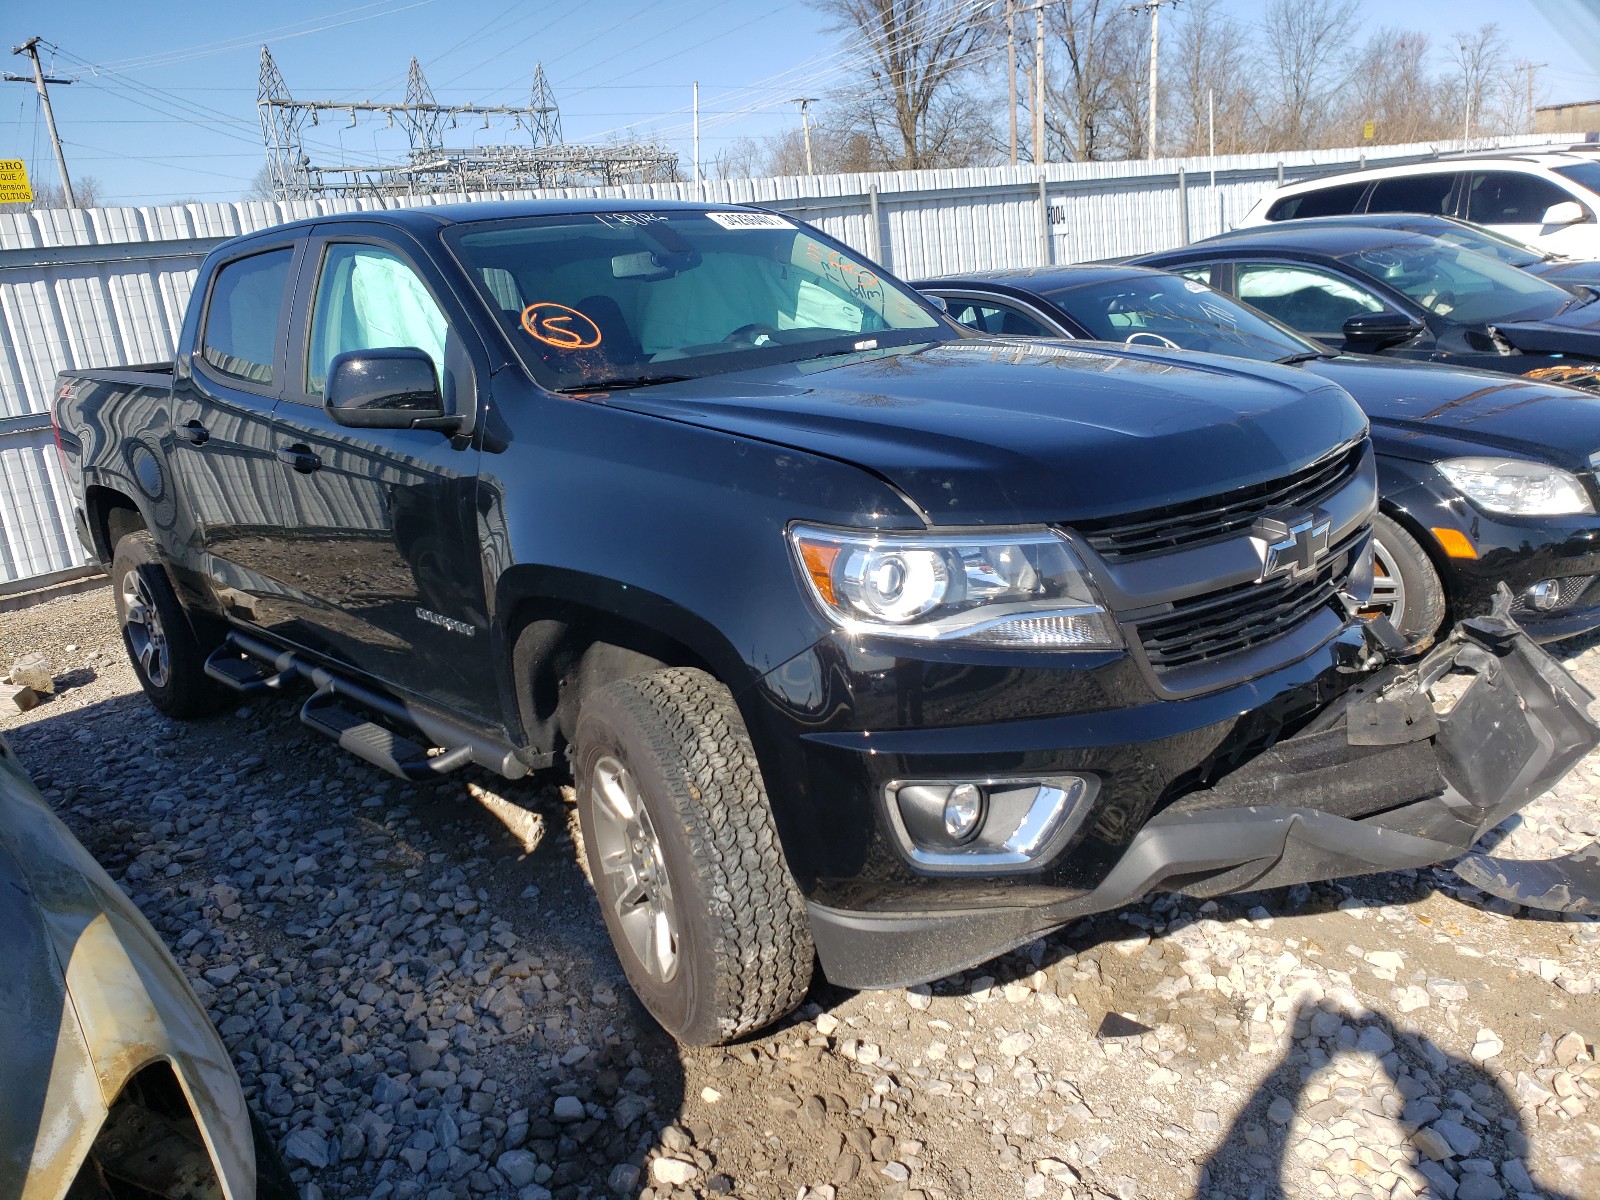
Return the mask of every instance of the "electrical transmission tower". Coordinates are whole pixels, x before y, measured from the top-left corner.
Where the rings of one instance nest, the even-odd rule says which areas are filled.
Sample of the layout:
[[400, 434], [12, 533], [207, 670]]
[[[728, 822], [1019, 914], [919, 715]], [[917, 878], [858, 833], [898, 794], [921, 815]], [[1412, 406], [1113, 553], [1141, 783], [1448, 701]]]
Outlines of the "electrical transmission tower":
[[536, 66], [528, 107], [533, 110], [534, 115], [530, 123], [534, 146], [557, 146], [563, 143], [559, 110], [541, 63]]
[[418, 61], [414, 56], [410, 61], [406, 89], [406, 99], [402, 117], [409, 134], [412, 152], [440, 147], [439, 132], [443, 119], [443, 112], [436, 103], [434, 95], [424, 76]]
[[279, 199], [298, 199], [312, 195], [308, 170], [309, 162], [303, 151], [300, 134], [306, 118], [304, 113], [291, 105], [285, 83], [267, 47], [262, 46], [258, 87], [258, 114], [267, 151], [267, 167], [274, 194]]
[[[637, 142], [600, 145], [569, 145], [563, 141], [559, 109], [541, 64], [536, 67], [528, 106], [438, 103], [416, 58], [411, 58], [404, 102], [374, 101], [299, 100], [291, 96], [266, 46], [262, 49], [258, 105], [273, 189], [278, 199], [349, 195], [395, 195], [530, 189], [554, 185], [609, 184], [672, 178], [677, 155], [658, 145]], [[353, 128], [362, 115], [379, 114], [402, 125], [409, 137], [409, 154], [404, 162], [313, 164], [304, 151], [301, 134], [307, 124], [316, 126], [322, 113], [346, 113]], [[507, 144], [453, 148], [445, 144], [447, 130], [457, 127], [460, 117], [482, 117], [484, 129], [495, 119], [511, 119], [530, 133], [531, 147]]]

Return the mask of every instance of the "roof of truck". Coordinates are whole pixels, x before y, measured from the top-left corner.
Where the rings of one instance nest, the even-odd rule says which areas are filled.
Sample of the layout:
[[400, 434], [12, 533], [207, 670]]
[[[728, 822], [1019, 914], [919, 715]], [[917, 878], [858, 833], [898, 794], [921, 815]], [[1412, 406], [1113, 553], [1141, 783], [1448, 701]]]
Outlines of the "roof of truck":
[[[289, 222], [258, 232], [269, 233], [333, 223], [368, 223], [403, 228], [413, 232], [424, 232], [441, 226], [488, 220], [571, 214], [751, 209], [757, 206], [712, 202], [611, 198], [484, 201], [327, 213]], [[260, 235], [252, 231], [250, 238]]]

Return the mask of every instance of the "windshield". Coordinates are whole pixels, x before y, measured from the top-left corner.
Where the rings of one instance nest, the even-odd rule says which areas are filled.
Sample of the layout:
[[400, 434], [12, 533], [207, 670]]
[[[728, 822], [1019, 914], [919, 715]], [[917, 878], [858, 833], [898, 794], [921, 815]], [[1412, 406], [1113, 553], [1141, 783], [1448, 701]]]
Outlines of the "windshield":
[[1320, 347], [1232, 299], [1219, 294], [1199, 282], [1170, 275], [1152, 274], [1120, 278], [1049, 293], [1047, 297], [1099, 340], [1141, 344], [1160, 344], [1186, 350], [1211, 352], [1271, 362], [1298, 354], [1322, 352]]
[[1584, 162], [1576, 164], [1554, 167], [1554, 172], [1590, 191], [1600, 195], [1600, 162]]
[[1416, 232], [1428, 234], [1455, 246], [1477, 252], [1514, 267], [1521, 267], [1540, 262], [1548, 257], [1545, 253], [1519, 241], [1470, 224], [1458, 223], [1452, 219], [1442, 218], [1438, 223], [1414, 227]]
[[775, 214], [744, 211], [671, 210], [659, 212], [586, 213], [493, 221], [459, 226], [446, 236], [528, 367], [545, 386], [568, 391], [688, 378], [782, 362], [958, 337], [914, 292], [873, 268], [846, 248]]
[[1475, 325], [1498, 321], [1548, 318], [1574, 301], [1573, 294], [1536, 276], [1468, 250], [1436, 241], [1370, 247], [1342, 257], [1340, 261], [1372, 279], [1381, 281], [1432, 312], [1457, 323]]

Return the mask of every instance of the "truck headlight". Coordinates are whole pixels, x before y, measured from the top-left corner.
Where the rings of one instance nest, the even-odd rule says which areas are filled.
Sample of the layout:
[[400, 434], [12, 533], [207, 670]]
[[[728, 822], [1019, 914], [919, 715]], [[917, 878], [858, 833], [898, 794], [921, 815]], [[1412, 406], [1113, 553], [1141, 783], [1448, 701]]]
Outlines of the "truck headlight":
[[1098, 650], [1119, 648], [1124, 644], [1115, 623], [1093, 591], [1082, 564], [1061, 534], [1044, 528], [964, 533], [884, 533], [795, 525], [789, 531], [791, 545], [815, 599], [830, 619], [846, 630], [919, 640], [955, 640], [994, 647]]
[[1515, 515], [1565, 515], [1594, 513], [1594, 507], [1583, 485], [1572, 473], [1550, 465], [1528, 460], [1490, 457], [1465, 457], [1441, 461], [1437, 466], [1454, 487], [1474, 503], [1487, 511]]

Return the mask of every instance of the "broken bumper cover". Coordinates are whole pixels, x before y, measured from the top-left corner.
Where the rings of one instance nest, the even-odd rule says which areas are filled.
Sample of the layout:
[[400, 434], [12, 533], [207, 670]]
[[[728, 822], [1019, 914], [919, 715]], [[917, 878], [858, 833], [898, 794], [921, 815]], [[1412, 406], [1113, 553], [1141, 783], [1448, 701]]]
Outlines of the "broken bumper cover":
[[[1144, 826], [1105, 881], [1081, 896], [1048, 904], [923, 913], [849, 911], [811, 903], [811, 923], [825, 973], [837, 985], [862, 988], [903, 986], [935, 979], [976, 965], [1087, 914], [1116, 909], [1158, 890], [1207, 896], [1427, 865], [1461, 856], [1488, 830], [1547, 790], [1600, 740], [1600, 727], [1586, 715], [1590, 695], [1506, 616], [1504, 601], [1494, 615], [1461, 623], [1445, 642], [1418, 663], [1389, 665], [1352, 688], [1308, 725], [1212, 786], [1179, 798]], [[1460, 677], [1448, 712], [1431, 697], [1452, 689], [1447, 677]]]

